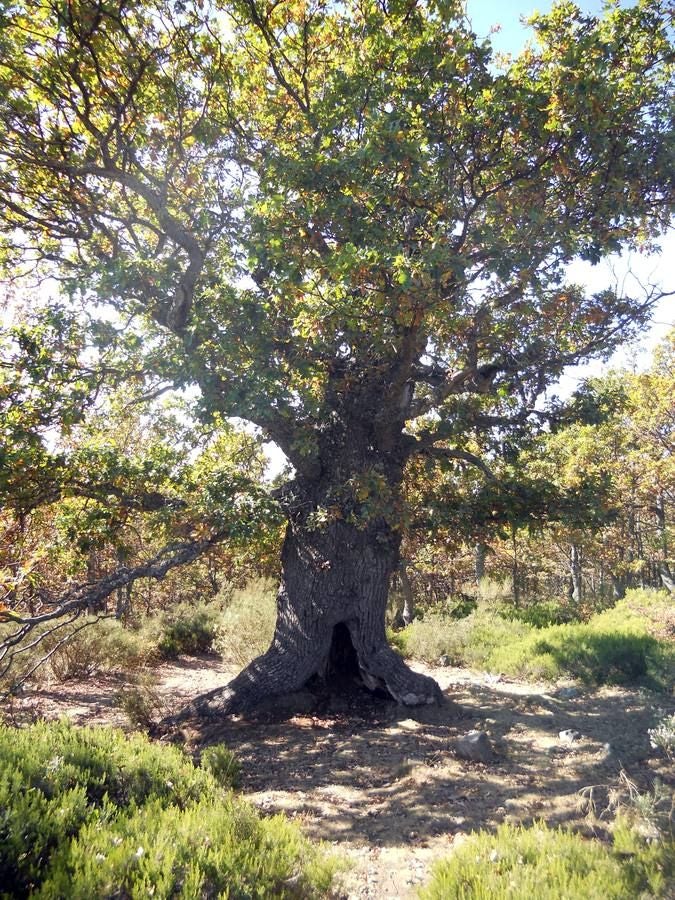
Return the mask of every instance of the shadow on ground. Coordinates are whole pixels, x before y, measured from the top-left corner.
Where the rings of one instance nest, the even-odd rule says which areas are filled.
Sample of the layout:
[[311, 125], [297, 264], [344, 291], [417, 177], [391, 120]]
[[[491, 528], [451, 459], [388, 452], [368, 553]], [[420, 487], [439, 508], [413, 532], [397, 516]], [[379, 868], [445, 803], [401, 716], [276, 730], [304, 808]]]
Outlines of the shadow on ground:
[[[650, 747], [647, 731], [654, 721], [653, 697], [637, 691], [615, 689], [584, 693], [564, 700], [544, 688], [480, 681], [452, 683], [452, 674], [445, 676], [448, 704], [444, 709], [409, 710], [352, 696], [347, 709], [340, 703], [317, 714], [269, 715], [266, 721], [241, 719], [188, 731], [185, 739], [193, 746], [223, 741], [234, 749], [243, 765], [243, 790], [259, 808], [269, 812], [282, 811], [301, 818], [310, 835], [327, 840], [363, 841], [383, 846], [414, 842], [498, 825], [502, 821], [527, 822], [540, 817], [553, 824], [570, 821], [583, 825], [586, 811], [580, 791], [590, 787], [598, 812], [606, 802], [606, 796], [622, 767], [645, 785], [654, 774], [669, 775]], [[470, 729], [486, 730], [495, 748], [495, 760], [492, 764], [471, 763], [456, 756], [455, 740]], [[559, 738], [560, 731], [578, 731], [579, 739], [567, 744]]]
[[[593, 799], [597, 816], [592, 828], [602, 837], [602, 812], [622, 768], [642, 790], [650, 787], [655, 776], [673, 786], [675, 774], [649, 745], [648, 729], [654, 725], [657, 707], [675, 709], [672, 697], [630, 689], [616, 688], [574, 692], [556, 691], [543, 685], [529, 685], [456, 669], [418, 668], [438, 679], [449, 701], [444, 707], [413, 710], [377, 700], [357, 689], [338, 699], [300, 697], [294, 709], [276, 701], [256, 719], [230, 719], [220, 723], [189, 726], [170, 736], [197, 752], [205, 745], [224, 741], [242, 762], [242, 792], [264, 813], [284, 812], [299, 821], [309, 835], [335, 844], [355, 863], [341, 896], [352, 898], [412, 897], [415, 886], [428, 877], [431, 864], [451, 851], [453, 843], [471, 830], [492, 829], [504, 821], [527, 823], [536, 819], [590, 830], [583, 800]], [[119, 690], [119, 681], [94, 681], [31, 695], [32, 708], [50, 717], [66, 712], [79, 722], [116, 722], [111, 696]], [[161, 667], [157, 674], [164, 703], [174, 711], [198, 694], [226, 683], [232, 674], [211, 658], [181, 660]], [[471, 763], [456, 756], [456, 739], [473, 728], [486, 731], [496, 752], [491, 764]], [[558, 735], [564, 731], [579, 732], [579, 738], [567, 744]]]

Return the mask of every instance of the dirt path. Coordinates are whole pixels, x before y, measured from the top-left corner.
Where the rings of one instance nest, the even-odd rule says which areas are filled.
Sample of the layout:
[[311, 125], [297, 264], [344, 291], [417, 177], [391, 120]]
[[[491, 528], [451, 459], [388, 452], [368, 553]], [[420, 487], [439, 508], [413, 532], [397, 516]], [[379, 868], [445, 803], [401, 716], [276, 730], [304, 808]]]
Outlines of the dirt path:
[[[390, 704], [376, 704], [357, 694], [345, 701], [335, 701], [319, 714], [278, 714], [254, 721], [238, 719], [200, 731], [187, 729], [180, 737], [191, 747], [222, 740], [235, 750], [243, 766], [242, 791], [264, 814], [282, 811], [298, 821], [309, 836], [329, 842], [349, 858], [353, 868], [344, 876], [341, 898], [409, 898], [428, 877], [431, 866], [468, 833], [479, 828], [491, 828], [504, 821], [525, 823], [541, 817], [551, 824], [569, 822], [588, 828], [580, 792], [593, 787], [593, 800], [601, 811], [622, 767], [643, 788], [657, 776], [673, 786], [674, 774], [650, 747], [646, 730], [653, 725], [657, 708], [675, 709], [672, 698], [619, 688], [586, 691], [511, 682], [488, 675], [449, 668], [432, 670], [416, 667], [435, 676], [452, 701], [446, 709], [413, 711]], [[20, 721], [39, 714], [50, 718], [65, 713], [79, 723], [125, 724], [115, 699], [124, 683], [109, 677], [28, 694], [18, 701], [15, 715]], [[233, 675], [212, 659], [184, 659], [156, 670], [163, 711], [175, 710], [194, 695], [225, 683]], [[459, 759], [454, 748], [457, 738], [473, 728], [486, 731], [496, 752], [490, 764], [474, 763]], [[581, 737], [568, 744], [558, 736], [562, 730], [575, 730]]]

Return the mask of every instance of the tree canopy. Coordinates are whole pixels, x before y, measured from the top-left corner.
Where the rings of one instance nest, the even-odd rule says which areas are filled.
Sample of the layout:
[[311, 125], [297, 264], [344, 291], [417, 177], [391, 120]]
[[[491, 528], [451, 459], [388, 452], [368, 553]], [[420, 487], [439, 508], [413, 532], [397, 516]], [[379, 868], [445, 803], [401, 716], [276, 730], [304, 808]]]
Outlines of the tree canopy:
[[[411, 455], [440, 456], [482, 469], [512, 431], [546, 419], [536, 401], [569, 364], [609, 352], [647, 319], [659, 292], [628, 298], [610, 287], [592, 295], [566, 278], [566, 265], [577, 257], [595, 262], [625, 246], [651, 250], [672, 215], [672, 49], [668, 3], [644, 0], [627, 9], [609, 2], [602, 18], [589, 17], [568, 1], [530, 19], [534, 39], [517, 58], [495, 58], [488, 40], [474, 35], [458, 1], [382, 2], [168, 0], [20, 0], [4, 3], [0, 15], [0, 175], [1, 259], [9, 279], [42, 279], [45, 314], [40, 328], [74, 336], [74, 341], [19, 339], [21, 380], [7, 395], [11, 406], [23, 390], [39, 382], [36, 421], [26, 429], [32, 446], [46, 447], [40, 432], [52, 414], [62, 422], [75, 422], [99, 386], [135, 378], [144, 397], [169, 388], [196, 388], [202, 419], [236, 416], [255, 424], [284, 450], [297, 475], [277, 495], [291, 519], [294, 541], [343, 522], [338, 542], [354, 548], [347, 526], [370, 536], [369, 554], [390, 547], [382, 578], [387, 581], [400, 544], [400, 482]], [[304, 560], [332, 557], [327, 544]], [[356, 574], [341, 593], [357, 593]]]

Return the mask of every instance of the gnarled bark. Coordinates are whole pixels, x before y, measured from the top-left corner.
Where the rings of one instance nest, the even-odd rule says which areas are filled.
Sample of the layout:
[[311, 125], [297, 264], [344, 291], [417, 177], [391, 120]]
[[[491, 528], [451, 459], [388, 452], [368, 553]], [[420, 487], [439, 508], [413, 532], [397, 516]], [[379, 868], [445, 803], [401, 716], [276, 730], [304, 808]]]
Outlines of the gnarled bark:
[[401, 657], [387, 645], [385, 630], [385, 612], [390, 580], [398, 563], [398, 537], [383, 526], [360, 529], [337, 519], [319, 529], [310, 529], [303, 523], [291, 522], [288, 526], [282, 553], [283, 575], [277, 601], [278, 613], [274, 638], [267, 652], [253, 661], [227, 686], [199, 697], [185, 712], [210, 719], [250, 709], [273, 696], [299, 690], [315, 676], [322, 680], [358, 677], [368, 689], [384, 691], [399, 703], [411, 706], [439, 703], [442, 699], [441, 691], [433, 679], [410, 670]]

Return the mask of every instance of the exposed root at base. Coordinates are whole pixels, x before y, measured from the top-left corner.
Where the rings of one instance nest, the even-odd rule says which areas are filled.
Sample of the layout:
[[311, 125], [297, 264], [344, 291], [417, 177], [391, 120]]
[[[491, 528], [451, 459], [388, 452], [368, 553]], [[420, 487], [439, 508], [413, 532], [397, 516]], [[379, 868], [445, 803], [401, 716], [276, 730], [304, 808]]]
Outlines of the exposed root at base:
[[[316, 673], [310, 664], [299, 665], [298, 660], [279, 653], [273, 648], [255, 660], [227, 685], [200, 696], [176, 714], [163, 720], [161, 726], [166, 732], [189, 721], [215, 721], [231, 715], [253, 713], [307, 714], [326, 703], [326, 698], [330, 696], [339, 697], [351, 694], [351, 684], [358, 690], [352, 679], [345, 679], [331, 685], [318, 678], [312, 683]], [[368, 690], [382, 698], [379, 702], [387, 704], [387, 698], [404, 707], [425, 707], [444, 704], [444, 697], [436, 681], [431, 677], [412, 671], [397, 653], [386, 645], [368, 657], [366, 667], [362, 660], [359, 667], [361, 690]]]

